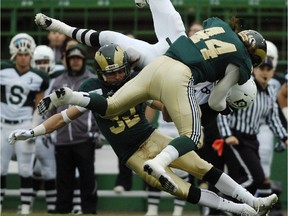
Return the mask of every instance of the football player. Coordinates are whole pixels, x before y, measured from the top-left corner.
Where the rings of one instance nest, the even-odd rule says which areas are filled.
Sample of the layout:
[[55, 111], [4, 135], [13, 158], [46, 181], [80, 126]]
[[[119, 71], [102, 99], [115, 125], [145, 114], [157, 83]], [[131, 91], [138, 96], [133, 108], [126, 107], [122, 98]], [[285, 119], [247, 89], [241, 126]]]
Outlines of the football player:
[[31, 68], [30, 64], [33, 53], [36, 46], [34, 39], [29, 35], [25, 33], [19, 33], [12, 38], [10, 42], [9, 48], [11, 56], [11, 62], [7, 63], [1, 62], [0, 81], [1, 79], [1, 121], [0, 125], [1, 131], [1, 207], [4, 198], [6, 186], [6, 178], [8, 170], [8, 166], [12, 155], [15, 154], [18, 162], [18, 170], [20, 178], [20, 189], [21, 203], [20, 214], [29, 214], [33, 195], [32, 180], [32, 168], [33, 156], [35, 152], [35, 146], [33, 140], [20, 142], [13, 146], [9, 145], [7, 141], [9, 133], [17, 128], [22, 127], [27, 128], [32, 127], [32, 114], [38, 103], [44, 96], [44, 91], [48, 88], [49, 82], [49, 78], [47, 74], [38, 70]]
[[[172, 139], [162, 134], [148, 123], [145, 117], [143, 104], [139, 104], [118, 115], [110, 119], [104, 118], [96, 112], [92, 112], [95, 118], [101, 131], [111, 145], [121, 162], [134, 171], [150, 185], [169, 192], [174, 195], [186, 200], [191, 203], [203, 205], [241, 215], [265, 215], [270, 208], [277, 200], [277, 196], [273, 195], [265, 198], [256, 198], [239, 185], [223, 172], [215, 168], [211, 164], [201, 159], [193, 150], [172, 162], [169, 167], [164, 168], [168, 176], [177, 184], [177, 188], [173, 190], [159, 180], [143, 171], [143, 164], [150, 159], [155, 157], [161, 150], [165, 148]], [[126, 52], [119, 46], [115, 44], [110, 44], [102, 47], [96, 52], [95, 59], [98, 66], [98, 78], [91, 78], [87, 80], [81, 85], [79, 90], [85, 92], [96, 92], [106, 98], [111, 96], [118, 92], [125, 83], [133, 81], [138, 75], [129, 73], [129, 66]], [[80, 116], [87, 110], [77, 106], [73, 106], [49, 118], [45, 122], [31, 130], [16, 130], [9, 135], [11, 145], [18, 140], [25, 140], [35, 136], [44, 135], [64, 126]], [[184, 170], [197, 177], [209, 182], [214, 185], [223, 193], [247, 204], [239, 203], [235, 203], [222, 198], [210, 191], [197, 188], [193, 186], [179, 177], [169, 168], [170, 166], [176, 168]], [[70, 93], [63, 90], [56, 90], [57, 96], [63, 93], [68, 94]], [[147, 103], [155, 106], [156, 101], [150, 102]]]
[[[44, 185], [44, 189], [46, 193], [47, 212], [50, 213], [55, 210], [56, 194], [57, 196], [55, 177], [56, 179], [56, 167], [54, 151], [54, 146], [51, 141], [51, 136], [44, 136], [42, 137], [37, 137], [35, 140], [35, 160], [33, 164], [33, 181], [34, 197], [36, 197], [37, 193], [41, 186], [43, 179]], [[50, 83], [49, 88], [45, 91], [45, 95], [47, 95], [51, 92], [51, 88], [54, 81], [55, 75], [59, 75], [62, 73], [61, 70], [57, 71], [55, 69], [55, 56], [53, 50], [49, 47], [45, 45], [38, 45], [35, 49], [31, 63], [31, 66], [48, 74], [50, 79]], [[38, 124], [44, 121], [44, 119], [39, 119], [40, 122], [36, 123]]]

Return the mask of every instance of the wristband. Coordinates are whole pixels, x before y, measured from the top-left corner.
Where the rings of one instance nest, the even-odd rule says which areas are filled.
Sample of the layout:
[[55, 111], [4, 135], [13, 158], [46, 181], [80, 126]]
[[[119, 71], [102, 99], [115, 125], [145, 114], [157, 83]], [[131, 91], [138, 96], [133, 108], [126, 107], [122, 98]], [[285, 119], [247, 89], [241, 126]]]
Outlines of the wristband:
[[46, 129], [44, 125], [42, 124], [41, 124], [37, 126], [32, 130], [31, 134], [32, 132], [33, 137], [36, 137], [41, 135], [45, 135], [46, 133]]

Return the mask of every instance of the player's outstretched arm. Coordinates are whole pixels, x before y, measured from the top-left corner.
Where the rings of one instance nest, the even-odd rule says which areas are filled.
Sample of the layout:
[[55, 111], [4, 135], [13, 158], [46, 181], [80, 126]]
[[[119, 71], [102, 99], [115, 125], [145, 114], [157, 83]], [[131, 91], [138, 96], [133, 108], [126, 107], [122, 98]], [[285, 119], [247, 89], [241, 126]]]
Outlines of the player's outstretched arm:
[[39, 103], [37, 107], [40, 115], [44, 115], [51, 110], [58, 107], [65, 105], [77, 105], [82, 107], [86, 107], [90, 101], [90, 98], [88, 93], [84, 92], [79, 92], [73, 91], [69, 88], [68, 87], [64, 87], [54, 91], [54, 92], [43, 98]]
[[8, 140], [10, 144], [14, 144], [17, 140], [26, 140], [30, 138], [35, 137], [42, 135], [48, 134], [64, 126], [72, 121], [82, 115], [85, 110], [74, 106], [70, 107], [69, 108], [69, 109], [64, 110], [60, 113], [58, 113], [52, 116], [45, 121], [41, 124], [32, 129], [26, 130], [22, 129], [18, 129], [11, 132], [9, 136]]

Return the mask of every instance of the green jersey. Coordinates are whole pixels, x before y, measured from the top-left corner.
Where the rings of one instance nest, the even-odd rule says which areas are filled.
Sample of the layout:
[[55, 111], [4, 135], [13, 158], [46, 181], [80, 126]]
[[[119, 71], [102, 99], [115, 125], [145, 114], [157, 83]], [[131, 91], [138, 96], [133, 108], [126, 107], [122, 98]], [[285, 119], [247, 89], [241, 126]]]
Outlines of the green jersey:
[[[106, 119], [102, 118], [97, 113], [92, 111], [95, 119], [97, 123], [100, 130], [112, 147], [114, 151], [119, 158], [121, 163], [125, 164], [128, 159], [135, 153], [142, 144], [152, 133], [156, 129], [150, 124], [149, 124], [145, 117], [145, 105], [142, 103], [132, 108], [128, 111], [112, 119]], [[78, 91], [89, 92], [94, 92], [103, 96], [106, 98], [113, 95], [116, 92], [110, 87], [106, 86], [104, 82], [96, 78], [90, 78], [82, 83]]]
[[225, 71], [228, 64], [233, 64], [239, 67], [240, 73], [238, 84], [244, 84], [250, 77], [253, 69], [251, 60], [248, 51], [236, 34], [227, 23], [218, 18], [213, 17], [208, 19], [204, 23], [204, 30], [198, 32], [189, 38], [182, 36], [173, 43], [165, 54], [170, 57], [181, 62], [189, 67], [193, 73], [194, 84], [201, 82], [208, 81], [213, 82], [222, 79], [225, 75]]

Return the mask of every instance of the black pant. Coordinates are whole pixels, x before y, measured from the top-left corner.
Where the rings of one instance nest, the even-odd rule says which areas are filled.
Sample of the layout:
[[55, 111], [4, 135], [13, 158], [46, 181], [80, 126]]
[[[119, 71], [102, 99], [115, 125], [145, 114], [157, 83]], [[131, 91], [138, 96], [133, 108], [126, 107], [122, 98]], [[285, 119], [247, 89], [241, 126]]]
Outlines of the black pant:
[[72, 210], [72, 204], [74, 185], [75, 173], [75, 169], [78, 168], [80, 177], [80, 181], [81, 201], [82, 212], [86, 214], [96, 214], [97, 196], [97, 186], [95, 176], [94, 159], [95, 161], [95, 145], [91, 141], [86, 143], [77, 144], [73, 145], [55, 146], [55, 153], [57, 174], [56, 179], [57, 190], [56, 213], [70, 213]]
[[225, 145], [224, 150], [224, 155], [228, 170], [228, 174], [238, 183], [245, 187], [250, 193], [255, 194], [256, 190], [262, 187], [264, 182], [265, 178], [264, 172], [260, 162], [259, 149], [259, 143], [256, 136], [247, 135], [234, 131], [233, 134], [239, 141], [239, 145]]
[[126, 191], [127, 191], [131, 190], [133, 182], [133, 174], [132, 170], [125, 165], [120, 163], [119, 159], [118, 162], [119, 174], [118, 174], [116, 179], [115, 186], [120, 185], [124, 187]]

